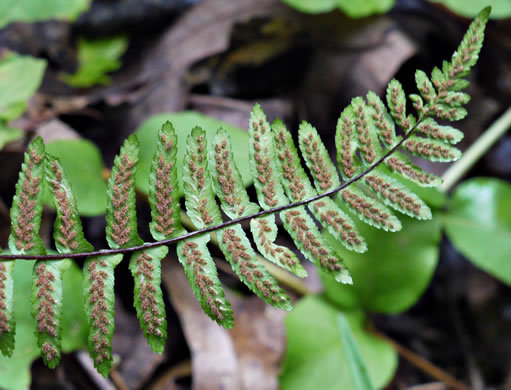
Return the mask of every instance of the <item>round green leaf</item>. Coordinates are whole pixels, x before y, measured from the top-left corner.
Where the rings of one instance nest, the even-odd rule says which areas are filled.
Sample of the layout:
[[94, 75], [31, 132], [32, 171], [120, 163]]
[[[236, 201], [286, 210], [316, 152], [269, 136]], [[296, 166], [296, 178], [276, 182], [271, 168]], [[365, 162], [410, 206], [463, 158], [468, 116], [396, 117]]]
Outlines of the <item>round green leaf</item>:
[[464, 16], [468, 18], [472, 18], [479, 14], [480, 10], [489, 5], [492, 7], [490, 18], [493, 19], [503, 19], [511, 16], [511, 2], [508, 0], [494, 0], [490, 1], [486, 0], [431, 0], [432, 2], [439, 3], [443, 5], [459, 15]]
[[[12, 52], [5, 52], [0, 58], [0, 119], [7, 121], [13, 120], [22, 114], [26, 107], [27, 102], [39, 87], [46, 68], [46, 61], [28, 56], [22, 56]], [[3, 5], [0, 5], [0, 27], [1, 29], [2, 9]], [[4, 4], [1, 0], [0, 4]]]
[[336, 249], [345, 262], [353, 278], [353, 285], [341, 285], [322, 272], [321, 276], [327, 297], [342, 308], [352, 308], [361, 307], [370, 311], [389, 313], [397, 313], [405, 310], [416, 302], [430, 282], [438, 261], [440, 234], [440, 223], [437, 218], [427, 221], [419, 221], [403, 216], [399, 216], [404, 225], [402, 231], [393, 233], [375, 229], [366, 225], [359, 225], [361, 235], [366, 238], [369, 250], [364, 253], [357, 253], [347, 250], [329, 234], [325, 232], [330, 242]]
[[[136, 185], [139, 190], [147, 194], [148, 192], [148, 179], [153, 155], [156, 149], [156, 143], [158, 139], [158, 132], [166, 121], [170, 121], [175, 129], [178, 140], [177, 148], [178, 176], [178, 181], [182, 183], [182, 171], [184, 155], [186, 148], [186, 138], [194, 127], [198, 126], [205, 130], [208, 143], [208, 146], [212, 144], [214, 136], [219, 128], [224, 128], [230, 136], [234, 158], [244, 182], [245, 187], [252, 183], [249, 167], [248, 150], [248, 133], [237, 127], [193, 111], [184, 111], [186, 112], [158, 114], [152, 117], [143, 123], [136, 131], [137, 136], [140, 144], [140, 151]], [[180, 191], [180, 196], [184, 195], [182, 185]]]
[[[338, 319], [340, 313], [336, 308], [317, 296], [308, 296], [298, 302], [293, 311], [288, 314], [285, 321], [287, 340], [287, 348], [284, 366], [280, 379], [282, 389], [287, 390], [331, 389], [358, 390], [353, 384], [350, 371], [350, 366], [343, 348], [345, 348], [339, 326]], [[394, 374], [397, 366], [397, 355], [394, 349], [384, 341], [367, 332], [364, 314], [360, 311], [344, 312], [350, 325], [353, 335], [374, 387], [381, 388], [388, 383]]]
[[[101, 154], [97, 147], [90, 141], [83, 139], [67, 139], [52, 141], [46, 145], [46, 151], [59, 159], [76, 195], [78, 212], [83, 216], [95, 216], [104, 214], [106, 209], [106, 192], [107, 186], [102, 174], [104, 166]], [[47, 191], [45, 202], [53, 207], [49, 192]]]
[[314, 14], [317, 13], [329, 12], [336, 8], [336, 4], [338, 0], [317, 0], [313, 1], [307, 0], [281, 0], [286, 4], [302, 12]]
[[24, 133], [21, 129], [20, 129], [9, 127], [1, 123], [0, 124], [0, 149], [2, 149], [5, 145], [22, 137]]
[[388, 11], [394, 6], [395, 0], [364, 0], [360, 1], [346, 0], [338, 0], [338, 7], [350, 17], [353, 18], [360, 18], [370, 16], [376, 14], [382, 14]]
[[449, 204], [444, 220], [447, 234], [456, 249], [476, 265], [507, 284], [511, 285], [511, 185], [498, 179], [482, 178], [476, 178], [467, 181], [457, 187]]
[[302, 12], [314, 14], [319, 13], [329, 12], [337, 8], [340, 9], [350, 17], [355, 18], [359, 18], [369, 16], [375, 14], [385, 13], [387, 11], [394, 5], [395, 0], [366, 0], [362, 1], [344, 0], [282, 0], [283, 2], [296, 9]]

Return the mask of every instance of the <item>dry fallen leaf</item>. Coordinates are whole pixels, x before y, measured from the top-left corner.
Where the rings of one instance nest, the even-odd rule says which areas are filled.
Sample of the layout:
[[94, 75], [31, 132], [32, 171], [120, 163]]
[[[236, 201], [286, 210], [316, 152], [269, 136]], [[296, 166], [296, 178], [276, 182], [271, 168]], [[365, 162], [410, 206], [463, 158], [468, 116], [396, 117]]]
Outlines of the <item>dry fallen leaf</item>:
[[285, 347], [285, 330], [283, 321], [286, 313], [270, 306], [253, 296], [241, 297], [226, 290], [227, 296], [233, 307], [235, 323], [233, 330], [227, 330], [219, 326], [204, 314], [189, 285], [182, 269], [177, 261], [170, 260], [163, 263], [162, 275], [165, 286], [169, 290], [171, 299], [180, 319], [192, 356], [192, 377], [193, 389], [202, 390], [202, 389], [275, 390], [279, 389], [278, 376]]
[[165, 286], [169, 291], [171, 301], [179, 317], [190, 349], [192, 360], [192, 370], [193, 390], [237, 390], [241, 389], [238, 363], [233, 344], [228, 331], [219, 326], [204, 314], [189, 285], [182, 268], [178, 261], [174, 259], [168, 259], [162, 263], [162, 278]]
[[129, 127], [134, 128], [146, 118], [157, 113], [181, 110], [185, 107], [188, 88], [186, 81], [186, 74], [191, 65], [200, 60], [226, 50], [229, 46], [231, 29], [237, 21], [245, 21], [258, 16], [288, 14], [290, 10], [278, 0], [238, 0], [234, 2], [227, 0], [203, 0], [180, 18], [162, 37], [155, 47], [144, 56], [145, 60], [141, 67], [140, 78], [146, 80], [144, 96], [137, 102], [129, 115]]

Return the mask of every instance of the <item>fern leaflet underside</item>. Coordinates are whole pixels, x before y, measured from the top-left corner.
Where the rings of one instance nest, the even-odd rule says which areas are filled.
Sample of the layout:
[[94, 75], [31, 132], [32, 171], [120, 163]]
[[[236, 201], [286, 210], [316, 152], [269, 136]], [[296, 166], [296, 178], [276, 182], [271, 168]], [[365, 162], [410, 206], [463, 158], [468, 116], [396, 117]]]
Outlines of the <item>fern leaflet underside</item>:
[[[73, 258], [85, 257], [83, 292], [89, 323], [89, 350], [98, 371], [107, 377], [112, 365], [111, 341], [114, 330], [114, 269], [123, 259], [123, 254], [131, 253], [129, 267], [135, 282], [135, 308], [144, 333], [154, 352], [163, 353], [167, 336], [165, 310], [161, 287], [161, 261], [167, 256], [169, 244], [177, 243], [177, 254], [193, 291], [206, 314], [224, 327], [233, 327], [233, 315], [208, 248], [210, 233], [216, 232], [220, 250], [241, 281], [260, 298], [280, 309], [291, 310], [290, 300], [258, 258], [252, 242], [265, 259], [301, 277], [307, 274], [297, 255], [288, 248], [277, 244], [276, 213], [301, 254], [324, 272], [331, 273], [339, 282], [352, 283], [343, 261], [321, 234], [318, 225], [327, 230], [349, 250], [365, 253], [367, 246], [356, 225], [355, 220], [389, 231], [398, 231], [402, 227], [396, 211], [418, 219], [431, 219], [431, 209], [397, 177], [426, 187], [440, 184], [440, 179], [412, 164], [408, 155], [444, 162], [456, 160], [462, 154], [453, 146], [463, 138], [462, 132], [436, 121], [456, 121], [466, 116], [465, 105], [470, 97], [461, 91], [469, 85], [465, 78], [478, 59], [490, 10], [486, 8], [472, 23], [451, 61], [444, 61], [442, 69], [434, 68], [430, 77], [423, 71], [416, 71], [417, 94], [409, 95], [415, 114], [406, 112], [406, 94], [397, 79], [388, 84], [385, 103], [373, 92], [354, 98], [341, 114], [336, 128], [337, 168], [330, 159], [326, 148], [313, 125], [303, 122], [298, 129], [298, 147], [283, 123], [277, 120], [270, 126], [259, 104], [253, 108], [249, 128], [249, 160], [258, 202], [250, 200], [232, 154], [229, 136], [225, 130], [219, 129], [211, 145], [207, 145], [204, 130], [196, 126], [188, 137], [183, 173], [186, 212], [198, 230], [188, 233], [181, 224], [181, 207], [176, 159], [177, 138], [172, 123], [165, 123], [159, 133], [149, 179], [149, 200], [152, 220], [149, 226], [154, 242], [144, 243], [138, 234], [134, 187], [138, 158], [138, 141], [134, 135], [128, 138], [115, 159], [107, 190], [106, 237], [110, 249], [95, 251], [85, 239], [72, 188], [59, 161], [45, 152], [42, 140], [37, 137], [27, 148], [11, 210], [11, 232], [8, 251], [0, 254], [0, 351], [9, 357], [13, 352], [15, 330], [12, 274], [16, 259], [35, 259], [32, 294], [33, 315], [37, 321], [36, 333], [44, 362], [53, 369], [60, 361], [62, 302], [62, 274]], [[54, 232], [55, 246], [59, 254], [48, 254], [39, 234], [44, 180], [48, 183], [57, 211]], [[250, 220], [252, 241], [239, 223]], [[223, 222], [222, 212], [231, 219]]]

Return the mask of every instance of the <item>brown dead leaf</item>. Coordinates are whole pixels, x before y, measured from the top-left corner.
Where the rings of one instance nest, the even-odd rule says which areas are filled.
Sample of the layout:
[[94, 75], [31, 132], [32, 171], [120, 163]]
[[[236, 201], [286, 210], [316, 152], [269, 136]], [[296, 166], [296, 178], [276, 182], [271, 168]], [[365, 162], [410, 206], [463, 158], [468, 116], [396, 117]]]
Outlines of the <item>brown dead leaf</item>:
[[177, 261], [168, 261], [163, 263], [162, 278], [170, 293], [171, 299], [179, 317], [192, 354], [192, 369], [193, 389], [278, 390], [278, 376], [285, 347], [285, 330], [283, 321], [286, 313], [270, 306], [254, 296], [243, 298], [225, 290], [234, 312], [235, 324], [233, 330], [226, 330], [211, 320], [204, 314], [189, 285], [182, 269]]
[[285, 347], [285, 336], [284, 319], [286, 312], [273, 308], [254, 296], [243, 299], [228, 294], [229, 299], [233, 305], [235, 325], [230, 333], [233, 341], [238, 361], [242, 386], [241, 389], [275, 390], [279, 389], [278, 376]]
[[[315, 35], [316, 39], [325, 41], [323, 47], [315, 52], [311, 63], [310, 70], [301, 92], [303, 99], [301, 116], [317, 125], [319, 129], [331, 129], [342, 109], [355, 96], [364, 95], [370, 90], [382, 95], [387, 84], [397, 71], [401, 65], [415, 53], [416, 49], [411, 41], [396, 26], [392, 20], [386, 17], [381, 17], [354, 21], [346, 20], [345, 27], [333, 29], [328, 35], [328, 30], [319, 30]], [[327, 19], [324, 24], [331, 25], [336, 20]], [[342, 23], [344, 19], [338, 15], [338, 23]]]
[[[249, 102], [233, 99], [217, 96], [191, 94], [189, 100], [191, 108], [204, 114], [239, 127], [244, 129], [248, 128], [251, 111], [255, 102]], [[271, 122], [275, 118], [286, 120], [292, 116], [292, 105], [288, 100], [280, 99], [267, 99], [258, 101]]]
[[141, 78], [149, 81], [145, 87], [145, 94], [136, 104], [129, 116], [129, 127], [134, 128], [149, 116], [162, 112], [182, 110], [186, 106], [188, 86], [185, 80], [187, 71], [191, 65], [198, 61], [228, 49], [231, 30], [235, 22], [269, 14], [272, 15], [287, 14], [292, 11], [278, 0], [238, 0], [234, 2], [229, 0], [204, 0], [189, 11], [173, 26], [164, 34], [161, 39], [151, 51], [146, 54], [141, 70]]
[[80, 138], [79, 134], [72, 128], [63, 122], [57, 119], [53, 119], [43, 124], [37, 129], [36, 134], [42, 137], [45, 143], [48, 143], [55, 140], [60, 139], [75, 139]]
[[149, 380], [159, 365], [164, 360], [165, 356], [153, 353], [142, 332], [138, 321], [134, 313], [130, 313], [124, 309], [119, 299], [116, 299], [115, 312], [115, 316], [116, 330], [114, 334], [112, 344], [114, 353], [121, 357], [121, 362], [118, 371], [119, 376], [129, 389], [138, 389], [142, 385]]
[[162, 279], [169, 292], [172, 303], [180, 319], [192, 356], [192, 369], [193, 389], [198, 390], [239, 390], [241, 382], [238, 364], [233, 344], [228, 331], [219, 326], [204, 314], [189, 285], [183, 270], [177, 260], [169, 260], [162, 263]]

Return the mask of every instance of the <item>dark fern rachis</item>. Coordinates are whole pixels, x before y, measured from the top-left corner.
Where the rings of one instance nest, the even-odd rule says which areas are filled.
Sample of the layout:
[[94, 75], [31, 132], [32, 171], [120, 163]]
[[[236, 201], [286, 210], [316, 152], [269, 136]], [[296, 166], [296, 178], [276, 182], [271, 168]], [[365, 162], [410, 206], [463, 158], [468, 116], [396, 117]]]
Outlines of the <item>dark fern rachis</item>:
[[[134, 186], [138, 159], [138, 141], [134, 135], [126, 140], [114, 162], [107, 189], [106, 234], [109, 249], [95, 250], [85, 239], [72, 188], [59, 161], [47, 153], [41, 138], [33, 139], [26, 152], [11, 209], [11, 231], [8, 250], [0, 255], [0, 352], [9, 356], [13, 353], [15, 329], [13, 295], [13, 260], [34, 259], [32, 294], [32, 313], [35, 319], [38, 343], [45, 363], [53, 368], [60, 362], [62, 306], [62, 275], [74, 258], [86, 257], [83, 273], [83, 296], [89, 323], [89, 351], [99, 372], [108, 376], [112, 362], [111, 341], [114, 330], [114, 268], [130, 253], [129, 267], [135, 282], [134, 303], [141, 327], [154, 352], [162, 353], [166, 343], [167, 329], [161, 286], [161, 262], [168, 254], [168, 245], [177, 243], [177, 255], [192, 289], [206, 314], [224, 327], [233, 327], [233, 315], [208, 248], [211, 232], [216, 232], [216, 243], [238, 277], [253, 292], [268, 303], [284, 310], [291, 310], [290, 300], [264, 265], [253, 246], [267, 260], [301, 277], [308, 275], [294, 252], [275, 243], [277, 235], [276, 213], [302, 255], [340, 282], [351, 283], [350, 271], [319, 229], [318, 224], [349, 250], [365, 253], [367, 246], [354, 219], [386, 231], [399, 231], [402, 225], [395, 211], [419, 219], [431, 219], [431, 210], [405, 183], [412, 182], [424, 187], [437, 186], [442, 180], [411, 163], [409, 155], [440, 162], [455, 161], [462, 153], [453, 146], [464, 136], [460, 131], [437, 122], [461, 120], [467, 113], [464, 107], [470, 97], [461, 91], [469, 85], [465, 78], [476, 63], [482, 46], [485, 26], [490, 12], [488, 7], [473, 21], [453, 57], [427, 76], [422, 70], [415, 73], [418, 94], [409, 95], [415, 114], [406, 113], [406, 94], [398, 80], [392, 80], [387, 87], [386, 104], [373, 92], [354, 98], [341, 114], [336, 128], [337, 168], [330, 159], [326, 148], [314, 127], [304, 121], [298, 129], [298, 145], [279, 119], [270, 126], [259, 104], [253, 108], [249, 128], [249, 161], [258, 203], [250, 200], [232, 153], [229, 135], [224, 129], [219, 129], [211, 145], [207, 144], [204, 130], [196, 126], [188, 136], [182, 178], [186, 214], [198, 230], [189, 232], [182, 226], [176, 151], [177, 139], [172, 123], [165, 123], [159, 133], [149, 179], [149, 199], [152, 221], [149, 226], [154, 242], [146, 243], [138, 236]], [[54, 240], [58, 254], [48, 254], [39, 234], [45, 180], [52, 195], [57, 214], [54, 227]], [[250, 220], [251, 239], [240, 224]], [[230, 219], [223, 222], [222, 211]], [[399, 136], [396, 126], [403, 131]]]

